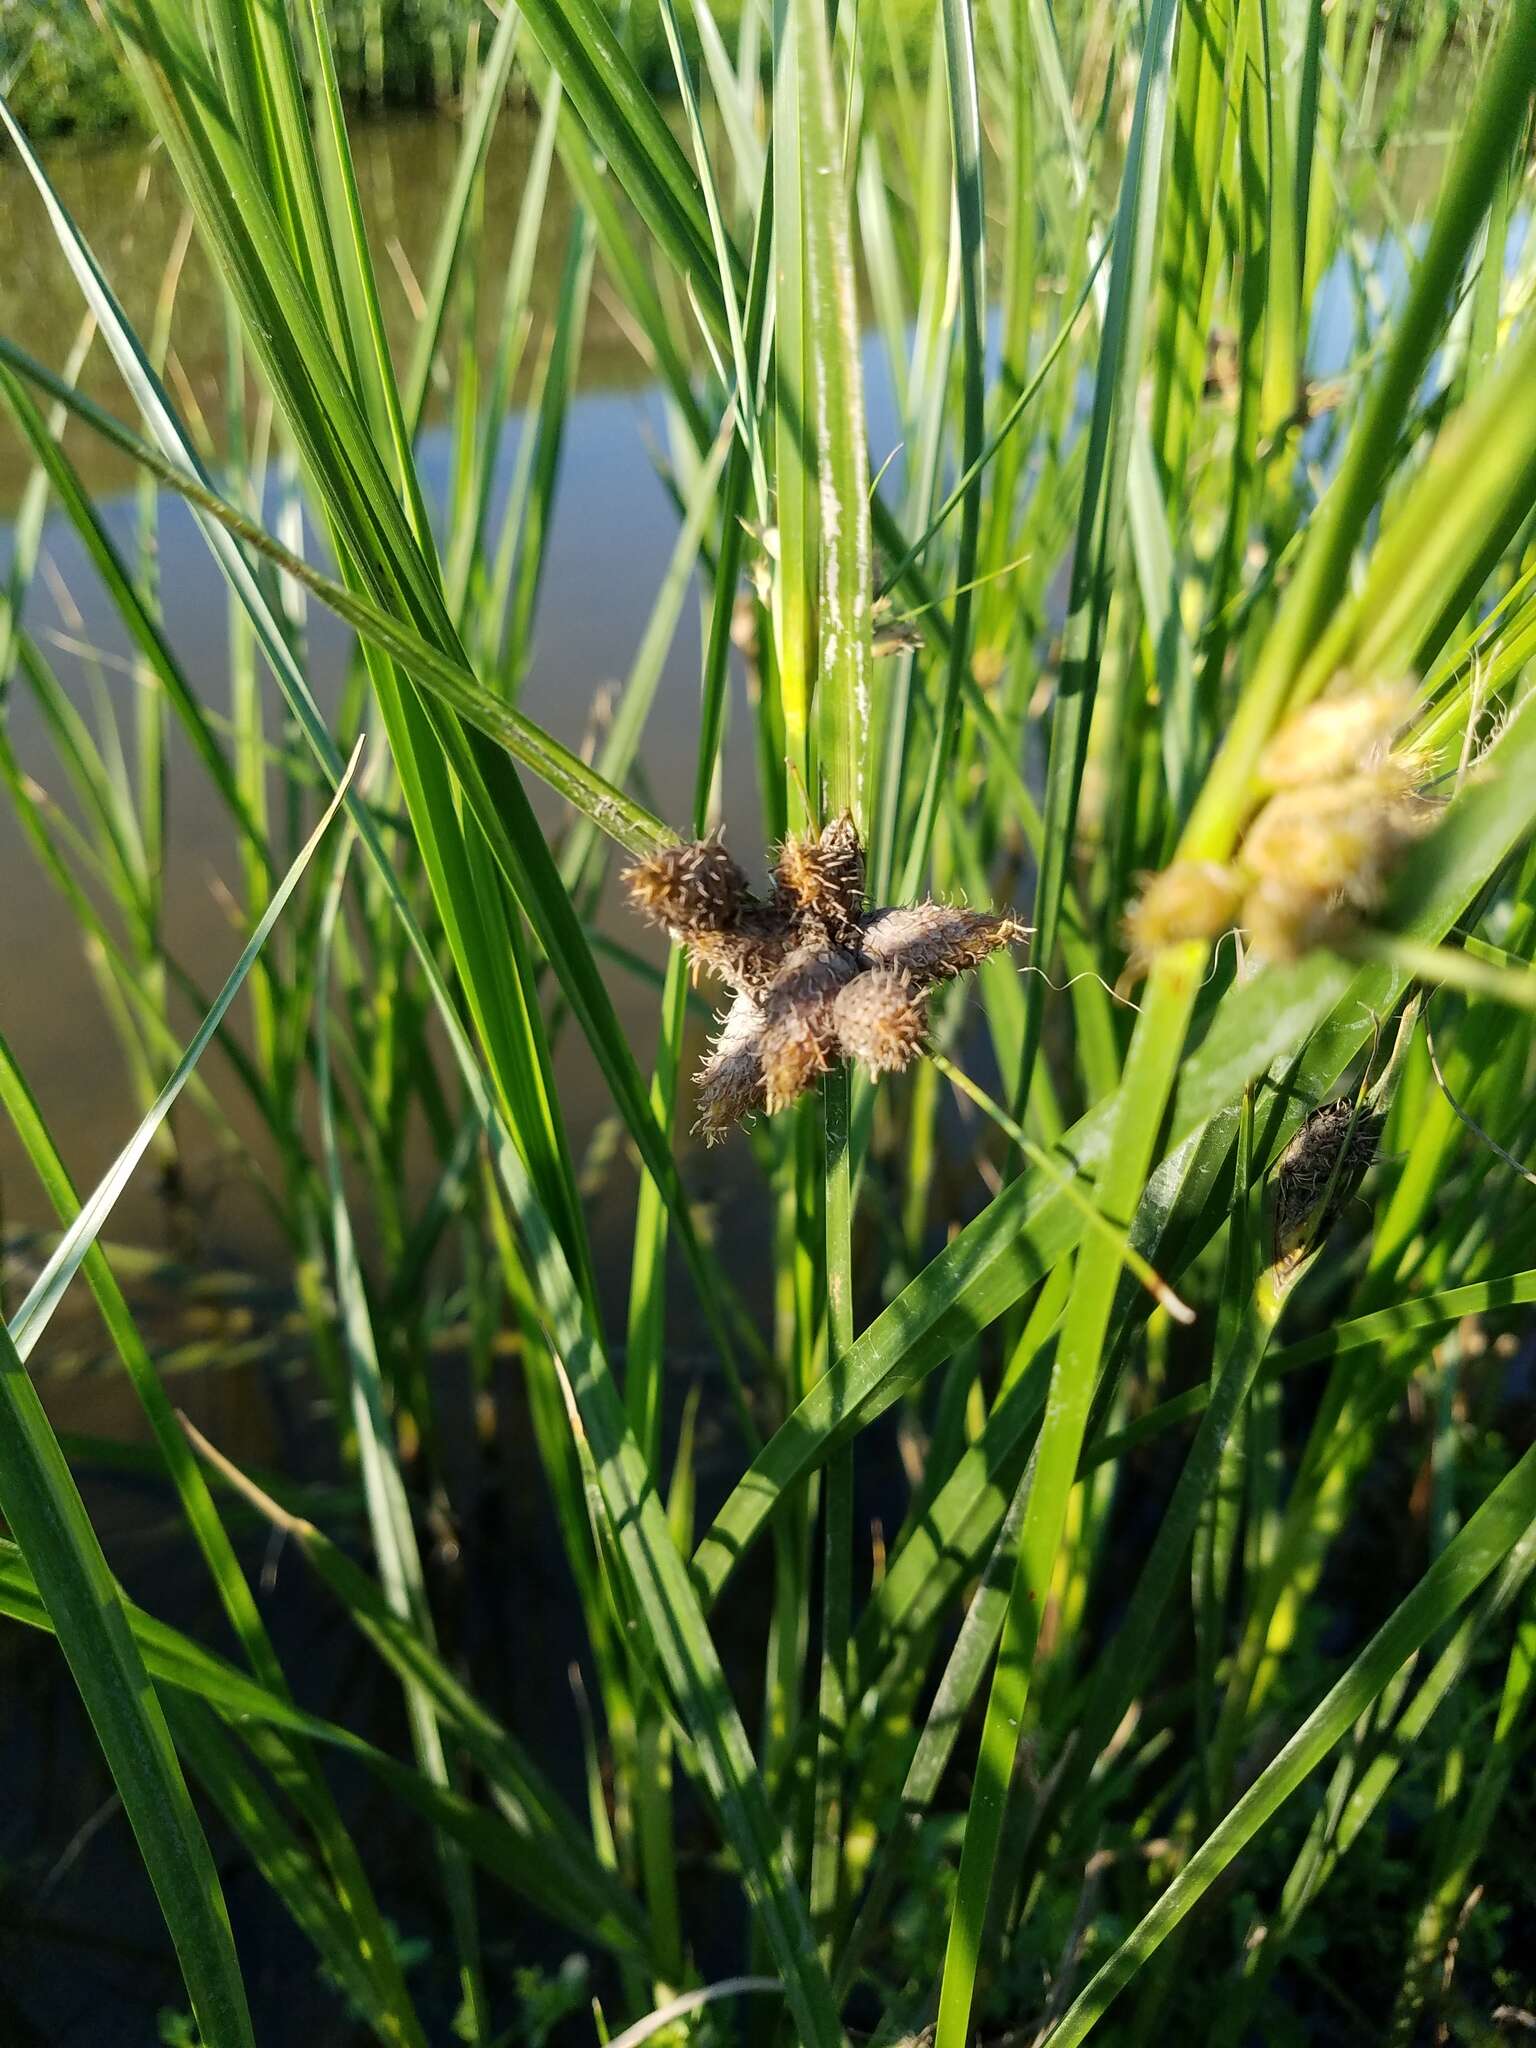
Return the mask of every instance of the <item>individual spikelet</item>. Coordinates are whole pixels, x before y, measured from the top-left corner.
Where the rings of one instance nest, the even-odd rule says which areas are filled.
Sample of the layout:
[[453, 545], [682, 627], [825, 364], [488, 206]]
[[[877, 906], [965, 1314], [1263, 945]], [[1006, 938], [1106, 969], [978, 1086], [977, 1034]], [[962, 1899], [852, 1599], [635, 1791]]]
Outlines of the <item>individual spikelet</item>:
[[1321, 697], [1286, 720], [1268, 742], [1258, 760], [1258, 779], [1273, 790], [1306, 787], [1347, 775], [1372, 764], [1386, 754], [1393, 734], [1404, 724], [1413, 709], [1413, 694], [1401, 683]]
[[766, 1107], [763, 1070], [760, 1054], [762, 1019], [760, 1008], [749, 994], [738, 994], [725, 1014], [703, 1064], [693, 1077], [697, 1091], [697, 1130], [710, 1144], [724, 1137], [732, 1127]]
[[857, 1061], [873, 1075], [903, 1071], [922, 1050], [926, 1039], [926, 1009], [922, 996], [904, 972], [878, 966], [856, 977], [839, 991], [832, 1006], [838, 1042], [845, 1057]]
[[785, 1007], [762, 1024], [759, 1043], [765, 1105], [770, 1115], [786, 1108], [810, 1088], [831, 1066], [839, 1048], [829, 1018], [818, 1012]]
[[852, 816], [845, 813], [817, 834], [787, 837], [779, 851], [774, 874], [779, 894], [791, 919], [801, 928], [814, 919], [834, 942], [843, 946], [855, 941], [865, 895], [865, 860]]
[[1407, 840], [1415, 835], [1419, 821], [1411, 804], [1373, 775], [1359, 774], [1331, 783], [1285, 791], [1271, 798], [1251, 825], [1242, 845], [1243, 866], [1260, 881], [1276, 881], [1317, 896], [1336, 896], [1362, 909], [1378, 903], [1388, 873]]
[[679, 940], [730, 929], [750, 897], [748, 878], [716, 833], [708, 838], [663, 849], [626, 869], [623, 878], [633, 904], [642, 915], [665, 928]]
[[766, 1106], [771, 1113], [785, 1107], [811, 1086], [841, 1055], [835, 1009], [837, 994], [860, 972], [856, 957], [843, 949], [806, 943], [789, 956], [780, 974], [761, 995], [762, 1026], [760, 1048]]
[[1276, 1164], [1272, 1183], [1274, 1264], [1284, 1274], [1328, 1233], [1376, 1157], [1384, 1120], [1371, 1112], [1360, 1111], [1346, 1098], [1324, 1104], [1307, 1116]]
[[926, 988], [971, 970], [1001, 948], [1027, 936], [1026, 928], [1012, 918], [932, 901], [877, 910], [863, 920], [860, 942], [862, 950], [872, 963], [905, 973], [917, 989]]
[[1133, 964], [1145, 967], [1163, 947], [1190, 940], [1214, 940], [1232, 928], [1243, 902], [1243, 881], [1232, 869], [1211, 861], [1179, 861], [1162, 871], [1141, 877], [1141, 892], [1125, 916], [1125, 933]]

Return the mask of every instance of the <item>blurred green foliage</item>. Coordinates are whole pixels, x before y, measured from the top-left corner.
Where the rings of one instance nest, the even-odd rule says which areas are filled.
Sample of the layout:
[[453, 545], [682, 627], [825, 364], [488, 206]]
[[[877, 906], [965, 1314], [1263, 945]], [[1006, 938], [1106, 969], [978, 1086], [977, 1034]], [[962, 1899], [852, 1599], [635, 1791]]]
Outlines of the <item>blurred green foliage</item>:
[[58, 5], [56, 0], [6, 0], [0, 11], [0, 85], [22, 125], [38, 137], [58, 132], [102, 133], [137, 118], [137, 94], [119, 65], [108, 36], [84, 5]]
[[[22, 127], [35, 138], [64, 133], [100, 134], [138, 119], [137, 95], [119, 63], [109, 35], [81, 0], [4, 0], [0, 7], [0, 86]], [[422, 106], [452, 100], [463, 85], [472, 27], [478, 20], [482, 43], [492, 21], [479, 0], [335, 0], [330, 11], [342, 87], [353, 100], [391, 106]], [[659, 93], [673, 90], [673, 73], [656, 0], [632, 0], [626, 34], [641, 76]], [[900, 36], [906, 63], [919, 68], [927, 58], [934, 13], [925, 0], [890, 0], [864, 31], [881, 41], [887, 29]], [[728, 46], [734, 47], [746, 0], [721, 0], [713, 12]], [[700, 59], [691, 10], [681, 10], [691, 60]], [[616, 17], [624, 10], [609, 1], [608, 11]]]

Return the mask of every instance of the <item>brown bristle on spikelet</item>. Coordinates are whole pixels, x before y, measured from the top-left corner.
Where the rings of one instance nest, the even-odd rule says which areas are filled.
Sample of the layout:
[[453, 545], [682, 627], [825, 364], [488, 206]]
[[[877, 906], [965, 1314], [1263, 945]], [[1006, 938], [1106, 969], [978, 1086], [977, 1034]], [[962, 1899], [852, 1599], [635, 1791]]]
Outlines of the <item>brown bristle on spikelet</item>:
[[623, 879], [633, 904], [644, 916], [682, 936], [732, 929], [750, 895], [747, 875], [716, 836], [661, 850], [625, 870]]
[[833, 1002], [833, 1016], [840, 1048], [845, 1057], [858, 1061], [874, 1074], [902, 1071], [923, 1048], [926, 1035], [926, 1012], [922, 998], [905, 975], [893, 969], [875, 968], [861, 975], [839, 990]]
[[1327, 1233], [1375, 1158], [1384, 1120], [1343, 1098], [1323, 1105], [1308, 1115], [1278, 1161], [1274, 1175], [1274, 1256], [1277, 1266], [1292, 1264]]
[[781, 971], [795, 943], [795, 934], [778, 905], [748, 904], [741, 908], [731, 929], [696, 931], [687, 936], [688, 953], [695, 970], [715, 974], [736, 990], [763, 991]]
[[877, 911], [862, 923], [860, 949], [872, 963], [905, 974], [917, 991], [976, 967], [998, 949], [1028, 936], [1025, 926], [1010, 918], [931, 901]]
[[857, 921], [864, 905], [865, 869], [863, 850], [851, 816], [845, 813], [817, 835], [787, 838], [780, 850], [774, 874], [781, 895], [799, 918], [817, 920], [836, 942], [846, 942], [857, 932]]

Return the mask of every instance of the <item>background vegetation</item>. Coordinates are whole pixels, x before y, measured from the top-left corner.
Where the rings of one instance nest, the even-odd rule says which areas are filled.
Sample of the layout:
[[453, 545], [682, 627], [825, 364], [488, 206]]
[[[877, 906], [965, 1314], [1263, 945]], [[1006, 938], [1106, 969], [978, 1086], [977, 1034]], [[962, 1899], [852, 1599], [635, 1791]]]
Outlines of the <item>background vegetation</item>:
[[[0, 79], [19, 125], [35, 139], [57, 133], [100, 134], [143, 122], [142, 106], [116, 55], [111, 34], [91, 0], [8, 0], [0, 16]], [[472, 50], [486, 33], [488, 17], [478, 0], [344, 0], [327, 11], [339, 86], [354, 106], [375, 108], [453, 104], [463, 92]], [[653, 0], [604, 8], [608, 20], [621, 29], [626, 49], [646, 85], [668, 99], [676, 94], [662, 7]], [[922, 67], [928, 56], [930, 10], [918, 0], [887, 0], [880, 12], [879, 39], [896, 38], [908, 63]], [[724, 0], [713, 16], [723, 35], [736, 38], [744, 11], [743, 0]], [[685, 13], [677, 26], [691, 62], [697, 65], [701, 49], [691, 17]]]
[[[669, 123], [595, 0], [544, 0], [482, 21], [455, 174], [405, 347], [389, 347], [323, 0], [109, 0], [111, 31], [224, 296], [217, 418], [176, 373], [177, 257], [138, 329], [14, 116], [6, 127], [80, 300], [75, 345], [49, 364], [0, 337], [0, 393], [29, 461], [0, 610], [0, 775], [41, 877], [76, 928], [130, 1077], [137, 1128], [99, 1187], [77, 1194], [41, 1101], [0, 1039], [0, 1102], [58, 1229], [13, 1248], [0, 1357], [0, 1612], [56, 1640], [115, 1786], [186, 1990], [165, 2035], [227, 2048], [292, 2030], [300, 1983], [325, 2039], [795, 2042], [1491, 2040], [1530, 2021], [1536, 1435], [1531, 1336], [1536, 947], [1536, 237], [1529, 233], [1536, 13], [1154, 0], [1144, 9], [944, 1], [920, 70], [874, 9], [658, 10], [679, 97]], [[711, 1004], [680, 948], [650, 949], [613, 883], [720, 827], [760, 889], [775, 846], [849, 818], [875, 905], [1013, 906], [1033, 937], [933, 991], [924, 1056], [880, 1077], [830, 1061], [798, 1099], [727, 1139], [752, 1195], [721, 1229], [715, 1169], [688, 1136]], [[135, 1175], [178, 1197], [194, 1117], [262, 1191], [292, 1282], [257, 1362], [298, 1351], [325, 1471], [253, 1470], [177, 1410], [188, 1336], [141, 1313], [110, 1219]], [[528, 682], [560, 625], [540, 592], [583, 331], [601, 294], [658, 383], [676, 545], [620, 692], [556, 732], [529, 715]], [[229, 958], [185, 959], [166, 937], [167, 820], [194, 785], [227, 821]], [[86, 1289], [141, 1419], [139, 1450], [57, 1430], [47, 1400], [61, 1304]], [[173, 505], [195, 515], [227, 595], [228, 694], [189, 671], [166, 627], [159, 541]], [[71, 690], [43, 632], [50, 519], [76, 537], [131, 653]], [[206, 1585], [199, 1625], [177, 1628], [82, 1485], [128, 1468], [175, 1530], [164, 1551]], [[696, 604], [700, 655], [687, 814], [658, 816], [645, 767], [665, 651]], [[286, 1636], [262, 1545], [310, 1580], [329, 1635], [388, 1677], [396, 1712], [380, 1728]], [[514, 79], [536, 112], [510, 252], [485, 261], [484, 161]], [[303, 1963], [258, 1983], [226, 1899], [247, 1881], [272, 1894]], [[82, 484], [77, 451], [99, 439], [132, 464], [141, 488], [109, 514]], [[554, 305], [534, 303], [533, 257], [555, 181], [571, 203]], [[751, 755], [762, 842], [719, 809], [728, 744]], [[324, 616], [351, 634], [345, 686], [321, 707], [313, 649]], [[1447, 64], [1457, 112], [1425, 183], [1417, 150]], [[867, 380], [893, 388], [898, 446], [869, 446]], [[385, 1829], [412, 1845], [409, 1882], [375, 1853]], [[115, 365], [111, 405], [84, 388], [98, 351]], [[572, 1139], [585, 1088], [603, 1105], [591, 1145]], [[645, 1031], [621, 1025], [616, 991], [643, 992]], [[476, 1512], [502, 1459], [499, 1519]]]

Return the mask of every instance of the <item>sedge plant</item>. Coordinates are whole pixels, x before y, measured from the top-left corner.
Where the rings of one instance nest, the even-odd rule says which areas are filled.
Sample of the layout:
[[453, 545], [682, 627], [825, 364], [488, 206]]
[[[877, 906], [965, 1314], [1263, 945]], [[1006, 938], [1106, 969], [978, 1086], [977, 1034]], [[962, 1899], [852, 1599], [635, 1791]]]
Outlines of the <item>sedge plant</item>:
[[[169, 371], [179, 257], [144, 334], [14, 118], [5, 127], [81, 303], [76, 353], [44, 364], [0, 336], [0, 392], [31, 463], [0, 618], [0, 690], [37, 708], [48, 758], [23, 760], [0, 704], [0, 776], [47, 885], [77, 925], [139, 1100], [135, 1139], [85, 1201], [2, 1041], [0, 1097], [63, 1233], [0, 1341], [0, 1609], [57, 1637], [123, 1799], [207, 2048], [254, 2037], [205, 1826], [215, 1813], [372, 2038], [442, 2039], [389, 1934], [366, 1841], [336, 1797], [342, 1759], [419, 1827], [435, 1902], [433, 1972], [465, 2041], [532, 2037], [501, 1930], [553, 1926], [590, 1957], [597, 2012], [567, 2012], [560, 2040], [791, 2043], [1131, 2039], [1343, 2038], [1363, 2006], [1382, 2040], [1524, 2009], [1506, 1834], [1526, 1826], [1536, 1448], [1511, 1361], [1529, 1338], [1536, 850], [1536, 238], [1528, 232], [1536, 25], [1528, 10], [944, 0], [916, 51], [902, 8], [657, 1], [676, 100], [646, 89], [635, 25], [589, 0], [526, 0], [474, 23], [456, 176], [402, 337], [356, 175], [328, 0], [103, 0], [104, 23], [223, 295], [223, 417], [194, 416]], [[181, 1422], [104, 1230], [137, 1160], [176, 1162], [181, 1094], [271, 1205], [351, 1511], [336, 1514]], [[612, 713], [591, 744], [531, 716], [525, 686], [559, 628], [542, 577], [589, 308], [614, 303], [659, 389], [676, 542]], [[458, 1509], [439, 1360], [451, 1339], [495, 1428], [527, 1428], [582, 1642], [574, 1801], [438, 1612], [429, 1533]], [[55, 1307], [76, 1277], [90, 1286], [235, 1654], [174, 1629], [122, 1592], [71, 1474], [109, 1453], [57, 1437], [35, 1392]], [[399, 1753], [365, 1738], [283, 1666], [228, 1526], [270, 1523], [403, 1699]], [[241, 964], [217, 1000], [165, 940], [166, 816], [178, 774], [204, 777], [228, 825]], [[133, 650], [133, 699], [79, 708], [36, 621], [48, 512], [68, 521]], [[228, 700], [179, 659], [154, 577], [156, 523], [175, 499], [196, 517], [228, 608]], [[700, 657], [690, 813], [658, 816], [643, 771], [665, 659], [696, 591]], [[748, 1265], [710, 1231], [695, 1125], [750, 1167], [767, 1217]], [[506, 121], [532, 135], [504, 276], [484, 266], [486, 157]], [[1431, 189], [1405, 189], [1406, 146], [1446, 65], [1462, 108]], [[82, 480], [88, 439], [137, 467], [137, 524], [125, 542]], [[562, 1079], [581, 1061], [620, 1144], [580, 1159]], [[625, 1312], [614, 1315], [593, 1178], [624, 1189]], [[322, 710], [309, 643], [321, 611], [352, 636], [340, 698]], [[538, 232], [556, 191], [570, 208], [555, 292], [534, 303]], [[758, 819], [721, 814], [722, 758], [740, 744], [756, 764]], [[1371, 1924], [1368, 1967], [1319, 1903], [1347, 1872]], [[689, 1386], [674, 1337], [685, 1315], [705, 1334], [708, 1381]], [[899, 447], [871, 445], [873, 379], [890, 386]], [[446, 412], [447, 485], [429, 489], [423, 442]], [[111, 357], [120, 405], [82, 388], [91, 351]], [[654, 1022], [642, 1050], [619, 1021], [619, 983]], [[1361, 1565], [1385, 1513], [1392, 1569]]]

